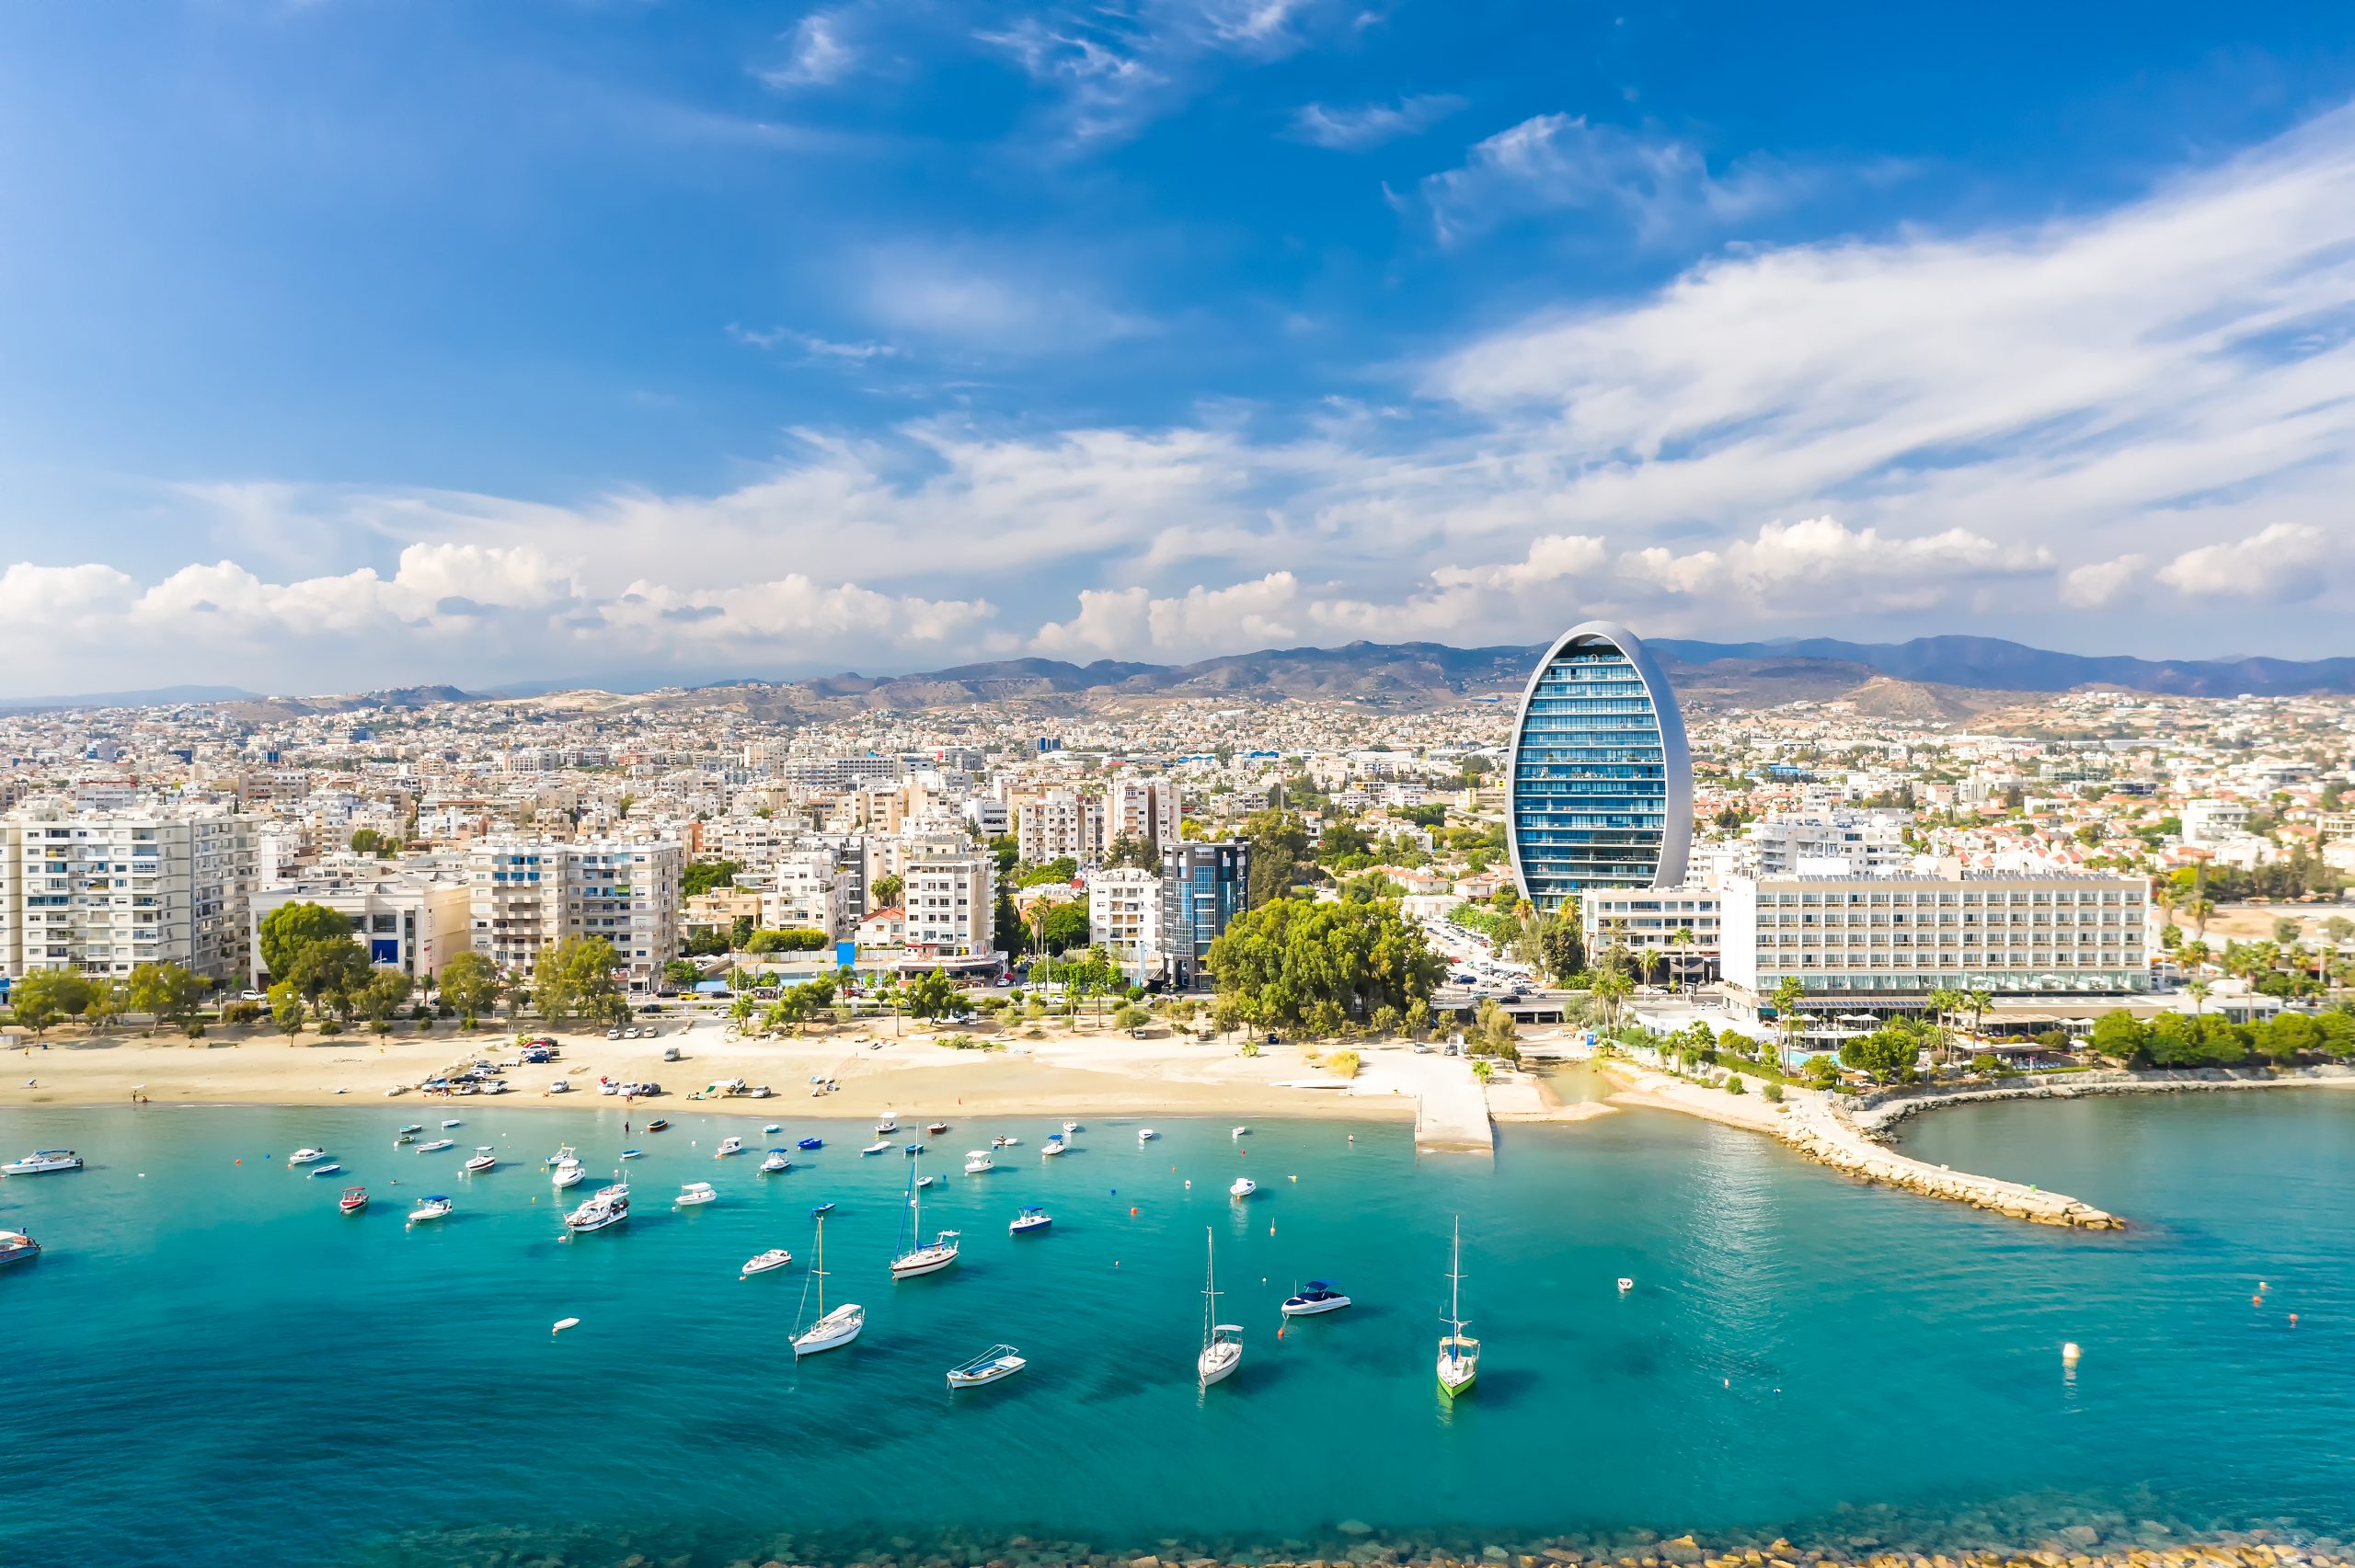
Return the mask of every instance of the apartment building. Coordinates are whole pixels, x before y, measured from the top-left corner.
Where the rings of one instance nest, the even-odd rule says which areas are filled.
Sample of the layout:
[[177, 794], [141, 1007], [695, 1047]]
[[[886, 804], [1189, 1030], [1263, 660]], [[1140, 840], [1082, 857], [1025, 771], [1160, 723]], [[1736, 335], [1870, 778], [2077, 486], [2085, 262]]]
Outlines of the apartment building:
[[247, 948], [249, 984], [260, 988], [267, 974], [258, 945], [261, 922], [278, 909], [292, 903], [312, 903], [341, 912], [350, 919], [355, 938], [367, 947], [372, 963], [418, 978], [436, 974], [451, 956], [472, 948], [471, 915], [472, 884], [465, 872], [388, 868], [377, 875], [327, 876], [281, 880], [255, 890], [248, 900]]
[[1087, 863], [1099, 855], [1106, 841], [1103, 800], [1069, 789], [1056, 789], [1018, 802], [1014, 808], [1019, 859], [1033, 865], [1068, 856]]
[[93, 975], [122, 977], [142, 962], [169, 962], [218, 980], [233, 981], [246, 972], [248, 948], [247, 903], [254, 881], [254, 851], [250, 819], [213, 807], [137, 807], [117, 811], [82, 812], [54, 801], [29, 803], [0, 819], [0, 975], [13, 979], [38, 968], [75, 968]]
[[[1591, 959], [1614, 943], [1640, 957], [1661, 954], [1669, 971], [1680, 979], [1700, 979], [1714, 972], [1722, 952], [1720, 895], [1706, 887], [1689, 886], [1671, 889], [1591, 888], [1580, 897], [1583, 941]], [[1682, 932], [1689, 940], [1677, 940]]]
[[763, 874], [759, 886], [759, 925], [765, 930], [819, 930], [835, 941], [849, 935], [856, 916], [848, 900], [851, 879], [840, 873], [832, 853], [805, 850], [781, 856]]
[[1248, 846], [1247, 842], [1198, 841], [1166, 844], [1162, 852], [1162, 913], [1160, 930], [1166, 972], [1172, 985], [1180, 990], [1207, 989], [1211, 979], [1205, 962], [1210, 946], [1235, 916], [1248, 908]]
[[1995, 995], [2125, 995], [2148, 990], [2146, 935], [2150, 891], [2148, 878], [1999, 873], [1938, 876], [1801, 876], [1772, 878], [1729, 877], [1722, 892], [1723, 974], [1739, 1005], [1752, 1011], [1787, 976], [1798, 979], [1813, 1009], [1860, 1005], [1917, 1010], [1936, 988], [1984, 990]]
[[1090, 941], [1104, 947], [1115, 964], [1139, 980], [1158, 968], [1161, 957], [1162, 878], [1158, 873], [1132, 866], [1094, 871], [1087, 878], [1087, 907]]
[[1771, 818], [1750, 824], [1743, 841], [1750, 872], [1760, 877], [1793, 876], [1810, 868], [1802, 863], [1836, 859], [1845, 862], [1851, 871], [1877, 873], [1910, 864], [1911, 853], [1903, 839], [1913, 815], [1902, 809], [1876, 809]]
[[994, 950], [995, 857], [959, 833], [920, 836], [908, 844], [903, 862], [904, 944], [912, 955], [942, 958], [984, 958]]
[[2201, 798], [2187, 801], [2180, 813], [2182, 842], [2189, 846], [2215, 846], [2244, 835], [2252, 811], [2243, 802], [2215, 798]]
[[1157, 852], [1162, 844], [1177, 842], [1180, 835], [1179, 824], [1182, 818], [1182, 792], [1177, 782], [1166, 778], [1119, 778], [1110, 784], [1104, 801], [1104, 842], [1107, 848], [1115, 838], [1132, 837], [1148, 844]]
[[543, 948], [577, 936], [602, 936], [614, 944], [620, 964], [637, 979], [650, 975], [678, 953], [679, 901], [684, 862], [684, 847], [676, 841], [562, 841], [514, 837], [483, 840], [472, 847], [469, 857], [473, 946], [506, 968], [528, 968]]

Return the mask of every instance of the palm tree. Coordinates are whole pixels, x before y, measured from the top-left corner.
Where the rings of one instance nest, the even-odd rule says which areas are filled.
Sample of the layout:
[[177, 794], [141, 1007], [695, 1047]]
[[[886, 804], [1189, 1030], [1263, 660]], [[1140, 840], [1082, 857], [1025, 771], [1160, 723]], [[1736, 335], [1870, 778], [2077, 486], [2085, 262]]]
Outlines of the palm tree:
[[[1684, 956], [1681, 950], [1692, 948], [1695, 941], [1694, 934], [1689, 927], [1680, 927], [1668, 937], [1667, 943], [1671, 952], [1671, 959], [1679, 985], [1684, 987], [1686, 979]], [[1689, 986], [1685, 987], [1689, 994]]]
[[2210, 995], [2211, 989], [2208, 982], [2202, 979], [2195, 979], [2186, 984], [2185, 991], [2195, 1001], [2195, 1016], [2199, 1016], [2204, 1010], [2204, 1003]]
[[1963, 994], [1964, 1004], [1973, 1017], [1973, 1036], [1983, 1036], [1983, 1021], [1993, 1001], [1992, 994], [1984, 990], [1972, 990]]
[[1930, 991], [1927, 1001], [1932, 1011], [1941, 1055], [1950, 1059], [1953, 1048], [1948, 1021], [1950, 1014], [1963, 1010], [1964, 1001], [1962, 994], [1950, 988], [1939, 988]]
[[1783, 1037], [1783, 1044], [1777, 1066], [1786, 1067], [1790, 1059], [1791, 1043], [1800, 1015], [1798, 1010], [1805, 999], [1805, 987], [1797, 976], [1786, 975], [1779, 980], [1770, 997], [1776, 1010], [1776, 1022]]
[[1633, 991], [1633, 983], [1626, 974], [1614, 964], [1590, 976], [1590, 988], [1592, 994], [1604, 1007], [1606, 1032], [1616, 1032], [1621, 1005]]

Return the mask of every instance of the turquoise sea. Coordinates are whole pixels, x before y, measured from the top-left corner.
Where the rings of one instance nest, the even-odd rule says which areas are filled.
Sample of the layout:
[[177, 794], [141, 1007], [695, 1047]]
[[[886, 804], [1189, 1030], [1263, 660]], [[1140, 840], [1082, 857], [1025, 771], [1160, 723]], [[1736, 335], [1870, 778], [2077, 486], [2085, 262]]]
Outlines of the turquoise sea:
[[[895, 1284], [885, 1274], [902, 1211], [903, 1157], [860, 1158], [866, 1126], [670, 1112], [671, 1131], [624, 1135], [622, 1110], [391, 1104], [322, 1110], [157, 1107], [0, 1113], [0, 1148], [77, 1147], [87, 1172], [0, 1182], [0, 1225], [31, 1231], [48, 1254], [0, 1275], [8, 1397], [0, 1402], [0, 1563], [396, 1563], [854, 1559], [885, 1550], [977, 1562], [1012, 1537], [1103, 1552], [1176, 1541], [1232, 1556], [1339, 1549], [1351, 1529], [1477, 1543], [1559, 1532], [1818, 1533], [1927, 1543], [2032, 1536], [2072, 1518], [2355, 1535], [2355, 1093], [2290, 1092], [1952, 1109], [1913, 1123], [1906, 1144], [1930, 1159], [2042, 1182], [2131, 1217], [2121, 1235], [2048, 1230], [1846, 1180], [1742, 1132], [1641, 1110], [1556, 1128], [1505, 1128], [1496, 1160], [1416, 1157], [1406, 1127], [1264, 1120], [1238, 1144], [1223, 1123], [1095, 1119], [1061, 1162], [1039, 1160], [1046, 1117], [962, 1123], [932, 1143], [925, 1220], [965, 1230], [965, 1262], [950, 1275]], [[543, 1158], [569, 1140], [601, 1174], [626, 1142], [642, 1146], [627, 1225], [568, 1242]], [[1431, 1377], [1451, 1219], [1463, 1217], [1467, 1311], [1488, 1348], [1477, 1393], [1451, 1409]], [[859, 1344], [796, 1366], [787, 1351], [822, 1199], [832, 1293], [868, 1308]], [[1206, 1234], [1217, 1238], [1223, 1317], [1247, 1326], [1244, 1369], [1205, 1395], [1193, 1383]], [[1031, 1368], [1007, 1384], [950, 1396], [945, 1368], [998, 1340], [1019, 1346]], [[828, 1146], [781, 1177], [710, 1153], [726, 1131], [759, 1147], [819, 1132]], [[1277, 1335], [1281, 1296], [1315, 1275], [1340, 1280], [1359, 1304]], [[459, 1115], [458, 1149], [425, 1157], [392, 1145], [398, 1125]], [[1003, 1131], [1024, 1139], [989, 1176], [959, 1174], [960, 1152]], [[314, 1181], [282, 1164], [304, 1143], [330, 1148], [348, 1174]], [[403, 1215], [429, 1191], [458, 1199], [451, 1219], [407, 1230]], [[741, 1262], [774, 1244], [796, 1252], [790, 1270], [739, 1281]], [[1050, 1234], [1011, 1240], [1005, 1225], [1025, 1203], [1051, 1209]], [[674, 1213], [678, 1184], [706, 1178], [722, 1200]], [[487, 1142], [506, 1162], [465, 1179], [459, 1158]], [[358, 1218], [336, 1212], [347, 1180], [376, 1198]], [[1238, 1172], [1262, 1184], [1245, 1205], [1224, 1196]]]

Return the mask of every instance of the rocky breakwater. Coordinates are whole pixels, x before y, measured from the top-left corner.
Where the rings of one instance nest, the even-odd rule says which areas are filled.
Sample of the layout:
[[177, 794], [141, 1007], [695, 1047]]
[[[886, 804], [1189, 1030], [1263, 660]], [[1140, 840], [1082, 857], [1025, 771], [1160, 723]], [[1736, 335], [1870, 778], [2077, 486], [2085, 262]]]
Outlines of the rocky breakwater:
[[2224, 1068], [2144, 1070], [2100, 1070], [1965, 1081], [1959, 1083], [1902, 1086], [1856, 1097], [1848, 1115], [1854, 1125], [1873, 1135], [1917, 1113], [1944, 1106], [2023, 1099], [2074, 1099], [2104, 1095], [2205, 1092], [2324, 1085], [2355, 1088], [2355, 1069], [2333, 1064], [2295, 1068]]
[[1912, 1158], [1876, 1142], [1831, 1095], [1810, 1093], [1794, 1093], [1777, 1129], [1784, 1140], [1807, 1156], [1864, 1180], [1890, 1185], [2039, 1223], [2097, 1230], [2124, 1229], [2125, 1220], [2068, 1196], [1970, 1173], [1958, 1172]]

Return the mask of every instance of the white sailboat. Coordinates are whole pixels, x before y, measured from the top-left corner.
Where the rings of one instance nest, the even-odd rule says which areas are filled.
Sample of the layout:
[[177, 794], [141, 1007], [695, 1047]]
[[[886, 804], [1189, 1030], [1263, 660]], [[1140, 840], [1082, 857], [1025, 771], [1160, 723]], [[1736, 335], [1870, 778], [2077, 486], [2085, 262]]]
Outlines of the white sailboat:
[[1214, 1288], [1214, 1230], [1206, 1227], [1207, 1250], [1203, 1345], [1198, 1356], [1198, 1378], [1200, 1387], [1204, 1389], [1229, 1377], [1237, 1368], [1243, 1354], [1240, 1325], [1216, 1323], [1215, 1301], [1220, 1294]]
[[856, 1339], [864, 1327], [864, 1307], [855, 1303], [844, 1303], [830, 1312], [824, 1307], [822, 1281], [828, 1275], [823, 1266], [823, 1214], [817, 1216], [816, 1265], [805, 1285], [805, 1300], [810, 1283], [816, 1287], [818, 1317], [791, 1341], [795, 1357], [845, 1346]]
[[929, 1246], [920, 1243], [921, 1223], [919, 1189], [927, 1183], [916, 1174], [921, 1156], [912, 1154], [909, 1164], [910, 1181], [900, 1252], [890, 1262], [890, 1272], [896, 1280], [941, 1271], [957, 1263], [960, 1232], [942, 1230]]
[[1470, 1390], [1476, 1377], [1480, 1349], [1479, 1340], [1465, 1335], [1465, 1321], [1460, 1315], [1460, 1217], [1455, 1222], [1450, 1271], [1451, 1289], [1450, 1309], [1445, 1320], [1451, 1324], [1451, 1333], [1440, 1339], [1437, 1361], [1437, 1376], [1440, 1389], [1453, 1399]]

